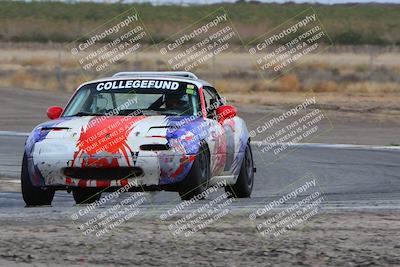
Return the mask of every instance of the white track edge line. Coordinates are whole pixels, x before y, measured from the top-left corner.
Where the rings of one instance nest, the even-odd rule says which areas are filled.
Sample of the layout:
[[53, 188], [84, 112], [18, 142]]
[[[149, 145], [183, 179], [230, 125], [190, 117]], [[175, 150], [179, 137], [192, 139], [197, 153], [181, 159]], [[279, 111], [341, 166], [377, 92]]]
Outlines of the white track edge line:
[[31, 134], [29, 133], [21, 132], [11, 131], [0, 131], [0, 136], [28, 136]]
[[[323, 148], [344, 149], [355, 149], [374, 150], [399, 150], [400, 152], [400, 146], [385, 146], [369, 145], [365, 145], [343, 144], [339, 144], [317, 143], [278, 143], [278, 145], [285, 145], [289, 147], [300, 148], [306, 147], [317, 148]], [[263, 146], [264, 143], [261, 141], [251, 141], [251, 145]]]

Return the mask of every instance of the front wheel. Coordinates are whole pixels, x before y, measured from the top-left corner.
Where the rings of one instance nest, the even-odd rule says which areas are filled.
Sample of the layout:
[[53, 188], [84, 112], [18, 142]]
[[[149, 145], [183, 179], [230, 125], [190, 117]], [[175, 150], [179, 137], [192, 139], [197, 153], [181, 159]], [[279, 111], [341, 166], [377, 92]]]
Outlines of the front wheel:
[[22, 163], [21, 176], [21, 188], [23, 199], [27, 206], [33, 206], [50, 205], [54, 197], [55, 190], [50, 188], [46, 188], [36, 187], [32, 185], [28, 168], [28, 160], [26, 154], [24, 154]]
[[246, 198], [250, 197], [252, 190], [254, 182], [254, 170], [255, 170], [254, 166], [253, 157], [250, 144], [248, 141], [246, 148], [244, 157], [238, 178], [234, 185], [229, 185], [225, 187], [225, 191], [230, 193], [232, 197], [241, 198]]
[[77, 205], [78, 204], [90, 204], [95, 202], [96, 201], [100, 200], [101, 196], [101, 192], [96, 188], [74, 188], [72, 191], [74, 199]]
[[190, 171], [186, 178], [181, 182], [179, 190], [179, 194], [182, 200], [189, 200], [205, 191], [208, 187], [209, 180], [210, 176], [210, 157], [208, 149], [206, 145], [202, 145], [199, 150], [194, 161]]

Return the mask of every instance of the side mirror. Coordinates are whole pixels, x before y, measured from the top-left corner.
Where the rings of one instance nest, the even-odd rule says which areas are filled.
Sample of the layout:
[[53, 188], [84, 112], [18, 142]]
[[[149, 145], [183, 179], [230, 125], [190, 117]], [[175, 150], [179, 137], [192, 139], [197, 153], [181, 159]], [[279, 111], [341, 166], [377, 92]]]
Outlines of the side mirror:
[[235, 117], [237, 114], [236, 108], [230, 105], [222, 105], [216, 109], [217, 116], [218, 118], [218, 122], [221, 123], [225, 120], [228, 119]]
[[52, 106], [47, 109], [47, 114], [48, 118], [52, 120], [57, 119], [58, 119], [63, 111], [63, 108], [62, 108], [58, 106]]

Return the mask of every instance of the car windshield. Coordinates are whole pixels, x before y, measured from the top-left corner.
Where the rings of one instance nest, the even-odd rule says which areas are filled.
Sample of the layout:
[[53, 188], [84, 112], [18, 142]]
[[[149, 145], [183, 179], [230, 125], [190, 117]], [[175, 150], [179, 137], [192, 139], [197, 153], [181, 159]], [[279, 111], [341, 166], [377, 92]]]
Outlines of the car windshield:
[[200, 110], [199, 98], [197, 88], [194, 84], [184, 82], [157, 80], [122, 80], [118, 81], [111, 81], [88, 84], [81, 87], [67, 106], [63, 115], [64, 117], [73, 116], [99, 116], [108, 115], [133, 116], [150, 115], [185, 116], [198, 115]]

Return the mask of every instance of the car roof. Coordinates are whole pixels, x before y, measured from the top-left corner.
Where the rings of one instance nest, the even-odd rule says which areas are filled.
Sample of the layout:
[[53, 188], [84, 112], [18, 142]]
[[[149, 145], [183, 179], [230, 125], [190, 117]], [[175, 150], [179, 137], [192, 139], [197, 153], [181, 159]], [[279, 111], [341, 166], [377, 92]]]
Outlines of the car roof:
[[170, 71], [159, 71], [155, 72], [119, 72], [110, 77], [106, 77], [86, 82], [80, 85], [79, 88], [84, 85], [93, 83], [98, 82], [110, 81], [123, 80], [134, 79], [136, 78], [145, 79], [170, 80], [175, 81], [186, 82], [195, 84], [198, 87], [208, 86], [213, 87], [211, 84], [206, 81], [200, 79], [194, 74], [190, 72], [178, 71], [174, 72]]

